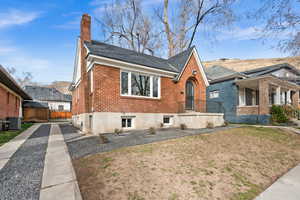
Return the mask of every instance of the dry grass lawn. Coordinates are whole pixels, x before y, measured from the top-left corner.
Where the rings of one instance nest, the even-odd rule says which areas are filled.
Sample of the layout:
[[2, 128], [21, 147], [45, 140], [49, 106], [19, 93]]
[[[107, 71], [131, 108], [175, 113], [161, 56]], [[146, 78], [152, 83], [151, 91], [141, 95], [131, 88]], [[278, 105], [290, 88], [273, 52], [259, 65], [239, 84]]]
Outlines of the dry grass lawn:
[[252, 199], [265, 189], [279, 177], [300, 162], [300, 136], [295, 134], [278, 129], [247, 127], [217, 132], [213, 134], [203, 134], [144, 145], [124, 148], [79, 159], [74, 161], [75, 169], [79, 183], [80, 189], [85, 200], [149, 200], [174, 200], [178, 199], [193, 200], [205, 199], [210, 200], [243, 200]]

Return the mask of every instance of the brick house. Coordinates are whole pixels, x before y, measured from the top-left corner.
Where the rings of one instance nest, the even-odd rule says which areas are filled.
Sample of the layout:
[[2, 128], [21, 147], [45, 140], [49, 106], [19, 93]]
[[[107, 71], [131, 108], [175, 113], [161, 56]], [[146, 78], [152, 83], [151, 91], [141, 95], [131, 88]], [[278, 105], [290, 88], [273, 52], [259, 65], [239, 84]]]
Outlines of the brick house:
[[96, 41], [91, 39], [91, 18], [87, 14], [83, 14], [81, 22], [81, 32], [77, 43], [77, 47], [74, 70], [73, 79], [71, 86], [73, 107], [72, 105], [73, 123], [76, 126], [81, 127], [83, 131], [96, 133], [112, 132], [116, 129], [146, 129], [152, 127], [171, 127], [185, 124], [190, 128], [198, 128], [205, 127], [208, 121], [212, 122], [217, 126], [223, 124], [223, 115], [215, 113], [206, 113], [206, 88], [209, 84], [203, 69], [195, 47], [190, 48], [183, 52], [173, 57], [166, 59], [156, 57]]
[[226, 120], [233, 123], [255, 123], [268, 124], [270, 121], [270, 109], [271, 105], [291, 105], [295, 107], [299, 107], [299, 92], [300, 88], [299, 83], [299, 78], [300, 72], [294, 67], [285, 63], [281, 64], [258, 68], [257, 69], [241, 72], [236, 72], [221, 66], [213, 66], [205, 69], [210, 85], [207, 89], [207, 97], [209, 100], [207, 106], [209, 111], [213, 112], [215, 107], [208, 105], [214, 101], [219, 102], [223, 105], [225, 121]]
[[0, 97], [1, 95], [0, 102], [0, 131], [2, 128], [2, 124], [7, 121], [10, 122], [9, 127], [9, 129], [19, 129], [21, 124], [22, 112], [22, 104], [23, 100], [31, 100], [31, 97], [25, 92], [23, 90], [9, 74], [0, 64]]

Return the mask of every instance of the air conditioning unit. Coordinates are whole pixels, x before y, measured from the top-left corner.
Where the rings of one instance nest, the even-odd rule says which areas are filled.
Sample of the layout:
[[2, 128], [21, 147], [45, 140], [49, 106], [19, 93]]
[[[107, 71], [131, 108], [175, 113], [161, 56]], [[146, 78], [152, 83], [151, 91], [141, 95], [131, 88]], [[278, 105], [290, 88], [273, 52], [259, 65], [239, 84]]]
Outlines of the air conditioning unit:
[[8, 121], [10, 122], [9, 125], [8, 129], [11, 130], [17, 130], [21, 129], [21, 118], [15, 117], [8, 117], [7, 120]]

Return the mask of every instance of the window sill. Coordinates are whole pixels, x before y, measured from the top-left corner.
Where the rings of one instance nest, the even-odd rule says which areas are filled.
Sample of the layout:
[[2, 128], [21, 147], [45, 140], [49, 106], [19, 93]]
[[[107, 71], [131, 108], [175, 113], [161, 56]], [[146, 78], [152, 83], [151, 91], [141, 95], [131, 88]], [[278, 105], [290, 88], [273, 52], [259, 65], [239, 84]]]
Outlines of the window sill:
[[260, 105], [253, 105], [249, 106], [251, 105], [246, 106], [248, 105], [244, 105], [242, 106], [237, 106], [238, 108], [249, 107], [258, 107]]
[[126, 99], [132, 99], [147, 100], [162, 100], [159, 98], [152, 97], [140, 96], [136, 96], [124, 95], [120, 95], [121, 98]]

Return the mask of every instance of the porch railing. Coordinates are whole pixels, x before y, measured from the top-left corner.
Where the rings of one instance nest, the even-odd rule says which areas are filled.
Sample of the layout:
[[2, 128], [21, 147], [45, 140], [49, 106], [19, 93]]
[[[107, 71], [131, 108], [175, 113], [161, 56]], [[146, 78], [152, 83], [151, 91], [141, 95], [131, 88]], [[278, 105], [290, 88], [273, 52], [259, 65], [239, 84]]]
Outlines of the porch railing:
[[192, 102], [186, 103], [186, 101], [179, 102], [177, 103], [178, 105], [177, 112], [180, 113], [192, 112], [192, 111], [196, 112], [207, 113], [224, 113], [224, 110], [223, 103], [221, 102], [209, 100], [195, 100]]

